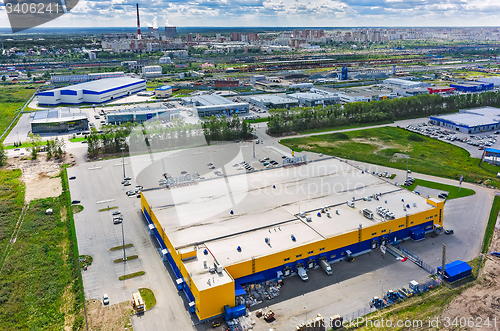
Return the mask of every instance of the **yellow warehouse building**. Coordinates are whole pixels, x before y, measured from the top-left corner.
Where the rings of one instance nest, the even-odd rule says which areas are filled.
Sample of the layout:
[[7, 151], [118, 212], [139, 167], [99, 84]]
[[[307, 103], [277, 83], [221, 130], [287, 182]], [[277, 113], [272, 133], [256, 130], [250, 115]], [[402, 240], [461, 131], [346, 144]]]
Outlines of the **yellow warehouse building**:
[[141, 208], [151, 231], [157, 238], [163, 258], [168, 261], [175, 275], [178, 288], [187, 294], [191, 310], [201, 321], [223, 314], [226, 306], [235, 307], [235, 299], [245, 284], [275, 279], [281, 274], [285, 277], [294, 275], [298, 266], [308, 269], [316, 267], [321, 259], [334, 262], [369, 251], [403, 238], [424, 239], [425, 233], [442, 226], [443, 201], [435, 198], [426, 198], [403, 189], [387, 181], [337, 159], [325, 159], [298, 167], [278, 168], [238, 175], [199, 181], [194, 185], [181, 187], [144, 190], [141, 196]]

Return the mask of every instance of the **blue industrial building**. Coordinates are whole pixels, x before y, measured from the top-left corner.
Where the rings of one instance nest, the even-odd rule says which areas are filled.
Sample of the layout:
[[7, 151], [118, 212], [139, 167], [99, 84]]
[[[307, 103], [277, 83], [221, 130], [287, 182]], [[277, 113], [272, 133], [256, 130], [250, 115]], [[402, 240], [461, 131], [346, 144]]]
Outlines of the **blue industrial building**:
[[71, 104], [75, 105], [85, 103], [99, 104], [127, 96], [146, 89], [146, 81], [142, 79], [138, 79], [129, 77], [121, 77], [117, 78], [109, 78], [96, 80], [41, 92], [38, 93], [38, 105], [52, 106], [62, 104]]
[[430, 123], [443, 127], [453, 131], [457, 131], [465, 133], [479, 133], [487, 131], [498, 130], [500, 129], [500, 109], [492, 107], [483, 107], [479, 108], [462, 110], [457, 114], [442, 115], [430, 116]]
[[[465, 262], [458, 260], [445, 265], [445, 272], [444, 279], [451, 283], [455, 282], [459, 280], [463, 279], [472, 275], [472, 268]], [[437, 269], [437, 274], [440, 275], [442, 274], [442, 268], [440, 265]]]
[[475, 82], [458, 83], [456, 84], [450, 84], [450, 87], [454, 88], [458, 91], [465, 92], [473, 93], [474, 92], [480, 92], [484, 91], [491, 90], [494, 88], [494, 83], [473, 81]]

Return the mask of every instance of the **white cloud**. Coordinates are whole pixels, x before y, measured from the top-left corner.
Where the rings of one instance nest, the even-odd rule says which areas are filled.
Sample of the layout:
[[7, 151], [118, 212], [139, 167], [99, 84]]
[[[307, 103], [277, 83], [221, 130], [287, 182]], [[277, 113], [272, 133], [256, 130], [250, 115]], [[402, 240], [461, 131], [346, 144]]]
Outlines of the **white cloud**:
[[[182, 26], [318, 26], [326, 27], [347, 26], [471, 26], [498, 25], [500, 17], [500, 0], [317, 0], [157, 0], [81, 0], [71, 12], [47, 24], [47, 26], [135, 26], [135, 3], [139, 1], [141, 21], [145, 27], [157, 17], [160, 27], [167, 24]], [[9, 26], [3, 2], [0, 6], [0, 26]]]

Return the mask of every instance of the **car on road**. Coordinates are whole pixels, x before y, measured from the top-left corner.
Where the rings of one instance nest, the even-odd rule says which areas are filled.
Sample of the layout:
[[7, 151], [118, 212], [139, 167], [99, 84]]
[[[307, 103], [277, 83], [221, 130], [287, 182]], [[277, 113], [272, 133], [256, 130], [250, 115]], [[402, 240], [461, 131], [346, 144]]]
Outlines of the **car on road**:
[[213, 166], [209, 166], [209, 169], [215, 169], [215, 166], [211, 165]]
[[72, 204], [79, 204], [80, 202], [80, 200], [74, 200], [73, 199]]
[[76, 176], [73, 176], [69, 177], [69, 180], [73, 180], [76, 179]]
[[113, 224], [118, 224], [122, 223], [123, 219], [121, 216], [119, 217], [117, 217], [113, 218]]
[[124, 177], [124, 180], [128, 180], [126, 181], [133, 179], [130, 177]]
[[490, 253], [492, 255], [496, 257], [500, 257], [500, 252], [494, 251]]
[[187, 171], [183, 170], [182, 172], [181, 170], [181, 174], [187, 174]]
[[454, 233], [453, 229], [447, 229], [446, 231], [445, 229], [445, 234], [453, 234]]
[[103, 303], [104, 305], [108, 305], [109, 303], [109, 298], [107, 294], [104, 294], [103, 297]]
[[130, 186], [132, 184], [128, 181], [127, 181], [122, 185], [126, 186]]
[[208, 163], [207, 165], [208, 167], [213, 166], [213, 163]]
[[448, 195], [449, 194], [444, 193], [440, 193], [438, 196], [438, 198], [443, 199], [447, 199]]
[[137, 193], [135, 192], [136, 191], [130, 190], [126, 192], [127, 197], [128, 196], [134, 195]]
[[114, 216], [119, 215], [122, 213], [119, 211], [114, 211], [112, 214]]
[[124, 180], [120, 183], [123, 184], [124, 184], [129, 181], [126, 180]]
[[288, 157], [284, 155], [283, 154], [282, 159], [286, 159]]

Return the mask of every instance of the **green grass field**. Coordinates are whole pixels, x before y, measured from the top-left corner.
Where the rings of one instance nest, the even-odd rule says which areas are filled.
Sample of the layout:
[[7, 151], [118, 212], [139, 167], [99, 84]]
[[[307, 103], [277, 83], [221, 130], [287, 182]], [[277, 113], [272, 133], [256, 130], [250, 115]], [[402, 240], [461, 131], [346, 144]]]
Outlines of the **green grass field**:
[[0, 134], [4, 132], [12, 120], [16, 115], [18, 111], [29, 99], [36, 90], [35, 88], [28, 86], [10, 86], [2, 85], [0, 88]]
[[[0, 275], [1, 292], [0, 307], [0, 330], [36, 330], [63, 329], [65, 313], [61, 310], [66, 304], [72, 311], [73, 305], [72, 287], [73, 283], [72, 273], [67, 261], [68, 247], [66, 220], [61, 220], [61, 208], [65, 208], [61, 198], [48, 198], [32, 202], [13, 248], [5, 261], [4, 269]], [[46, 215], [45, 210], [51, 207], [54, 211], [53, 215]], [[69, 296], [64, 294], [68, 292]]]
[[500, 212], [500, 198], [499, 196], [495, 196], [493, 204], [491, 209], [488, 223], [487, 227], [485, 231], [485, 236], [484, 243], [482, 249], [482, 253], [487, 253], [493, 236], [494, 230], [499, 212]]
[[447, 200], [474, 195], [475, 191], [471, 189], [463, 188], [459, 190], [459, 187], [457, 186], [448, 185], [419, 179], [415, 179], [413, 185], [409, 186], [407, 190], [413, 191], [418, 186], [422, 186], [443, 191], [449, 192]]
[[[79, 277], [78, 254], [76, 244], [76, 238], [67, 187], [67, 179], [64, 174], [62, 179], [65, 190], [62, 195], [56, 198], [49, 198], [32, 201], [17, 234], [16, 240], [11, 247], [0, 272], [0, 330], [63, 330], [65, 325], [76, 330], [82, 327], [84, 321], [81, 308], [83, 293]], [[2, 178], [2, 197], [10, 195], [9, 199], [2, 199], [0, 205], [3, 210], [13, 209], [17, 212], [13, 219], [17, 220], [24, 198], [24, 186], [17, 181], [21, 170], [15, 172], [0, 172], [6, 178]], [[48, 215], [44, 212], [49, 208], [53, 209], [53, 214]], [[12, 187], [7, 186], [7, 181], [16, 181]]]
[[406, 160], [403, 155], [409, 155], [409, 169], [413, 171], [447, 178], [458, 179], [463, 175], [464, 181], [490, 184], [499, 188], [500, 183], [496, 177], [498, 171], [497, 167], [483, 163], [479, 166], [479, 160], [470, 157], [466, 150], [456, 146], [407, 131], [403, 129], [391, 127], [377, 128], [299, 138], [282, 139], [280, 143], [299, 151], [306, 150], [349, 159], [406, 170]]
[[[3, 261], [4, 256], [5, 246], [9, 241], [24, 205], [24, 200], [25, 188], [23, 183], [20, 179], [22, 174], [21, 170], [18, 169], [14, 170], [0, 170], [0, 266]], [[1, 283], [0, 286], [0, 298], [1, 294]]]

